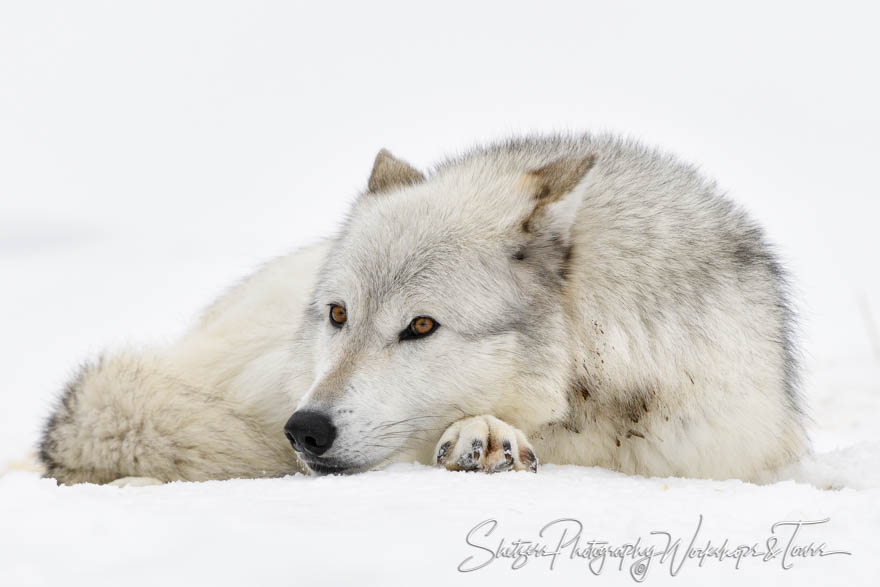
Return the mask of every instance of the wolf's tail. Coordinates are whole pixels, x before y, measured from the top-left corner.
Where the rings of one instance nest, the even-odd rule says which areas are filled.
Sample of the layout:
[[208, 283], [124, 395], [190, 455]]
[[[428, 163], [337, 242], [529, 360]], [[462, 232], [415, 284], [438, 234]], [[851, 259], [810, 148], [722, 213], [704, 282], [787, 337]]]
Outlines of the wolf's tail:
[[107, 483], [123, 477], [149, 477], [164, 481], [216, 479], [284, 474], [295, 470], [295, 458], [289, 448], [267, 437], [270, 431], [281, 437], [280, 430], [267, 430], [252, 418], [246, 406], [225, 396], [222, 390], [200, 381], [187, 381], [182, 371], [177, 372], [160, 353], [122, 352], [84, 365], [66, 387], [44, 428], [38, 455], [47, 475], [65, 484], [85, 482]]
[[[84, 364], [64, 389], [56, 406], [45, 425], [39, 447], [38, 457], [47, 475], [67, 484], [82, 482], [107, 483], [120, 477], [141, 475], [145, 468], [155, 472], [164, 469], [164, 477], [173, 477], [174, 459], [171, 442], [162, 426], [161, 403], [152, 396], [173, 394], [173, 382], [163, 374], [158, 359], [134, 352], [101, 357], [97, 362]], [[176, 424], [166, 418], [168, 426]]]

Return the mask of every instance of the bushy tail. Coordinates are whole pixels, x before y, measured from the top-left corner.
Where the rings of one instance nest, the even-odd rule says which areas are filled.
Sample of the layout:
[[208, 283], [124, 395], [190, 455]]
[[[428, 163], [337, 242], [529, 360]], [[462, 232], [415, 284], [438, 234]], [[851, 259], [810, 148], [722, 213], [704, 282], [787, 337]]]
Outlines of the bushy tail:
[[221, 390], [206, 388], [175, 374], [161, 355], [129, 352], [103, 357], [95, 363], [85, 364], [64, 390], [59, 402], [46, 424], [39, 449], [39, 458], [46, 469], [46, 474], [65, 484], [85, 482], [107, 483], [123, 477], [152, 477], [163, 481], [221, 479], [225, 478], [279, 475], [296, 470], [295, 458], [289, 449], [268, 434], [281, 437], [280, 431], [263, 430], [261, 424], [250, 417], [246, 408], [224, 397]]

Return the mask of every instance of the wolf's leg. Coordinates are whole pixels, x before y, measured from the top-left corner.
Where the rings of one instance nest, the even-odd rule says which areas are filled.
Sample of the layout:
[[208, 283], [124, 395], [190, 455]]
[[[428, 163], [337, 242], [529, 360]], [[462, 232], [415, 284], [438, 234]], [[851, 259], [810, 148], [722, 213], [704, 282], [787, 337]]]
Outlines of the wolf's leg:
[[450, 470], [482, 471], [491, 473], [513, 470], [537, 471], [538, 461], [531, 445], [521, 431], [492, 416], [487, 415], [467, 418], [454, 423], [443, 434], [435, 450], [435, 461], [438, 466], [443, 466]]

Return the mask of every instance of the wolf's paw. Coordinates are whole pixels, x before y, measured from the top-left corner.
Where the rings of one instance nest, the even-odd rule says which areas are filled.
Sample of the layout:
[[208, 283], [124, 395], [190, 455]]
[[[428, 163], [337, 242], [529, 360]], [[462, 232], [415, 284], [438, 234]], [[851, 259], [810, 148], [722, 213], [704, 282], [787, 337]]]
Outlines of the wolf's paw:
[[163, 481], [154, 478], [146, 477], [123, 477], [109, 483], [107, 485], [118, 487], [140, 487], [158, 485], [163, 484]]
[[445, 431], [435, 449], [435, 463], [450, 470], [480, 471], [493, 473], [512, 470], [537, 472], [538, 461], [530, 444], [522, 432], [495, 417], [486, 415], [467, 418], [454, 423]]

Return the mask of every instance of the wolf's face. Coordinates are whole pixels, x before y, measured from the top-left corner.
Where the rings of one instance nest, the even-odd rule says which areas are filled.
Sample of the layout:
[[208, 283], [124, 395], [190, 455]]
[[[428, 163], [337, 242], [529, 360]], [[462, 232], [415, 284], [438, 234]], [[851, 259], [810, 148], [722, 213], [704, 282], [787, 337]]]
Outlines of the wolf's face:
[[572, 204], [564, 198], [590, 167], [581, 163], [563, 193], [549, 194], [538, 169], [489, 174], [485, 169], [451, 170], [429, 179], [384, 152], [379, 154], [368, 192], [361, 197], [326, 260], [313, 295], [306, 324], [314, 353], [315, 381], [285, 429], [293, 445], [313, 471], [323, 473], [363, 470], [396, 460], [423, 458], [449, 424], [466, 416], [491, 413], [521, 426], [560, 417], [566, 410], [566, 398], [550, 392], [546, 378], [565, 371], [547, 363], [561, 360], [547, 351], [566, 335], [562, 304], [566, 265], [570, 257], [569, 236], [563, 215], [571, 215]]

